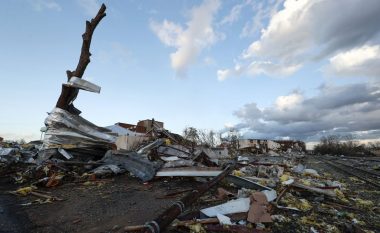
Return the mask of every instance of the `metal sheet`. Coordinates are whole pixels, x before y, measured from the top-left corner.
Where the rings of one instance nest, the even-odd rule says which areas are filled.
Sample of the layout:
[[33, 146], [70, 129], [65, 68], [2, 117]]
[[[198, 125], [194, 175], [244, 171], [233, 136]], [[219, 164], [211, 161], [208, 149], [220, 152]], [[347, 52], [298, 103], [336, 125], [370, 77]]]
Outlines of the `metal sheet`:
[[196, 167], [186, 167], [182, 168], [166, 168], [162, 169], [157, 172], [156, 176], [160, 177], [165, 176], [173, 176], [192, 177], [210, 177], [216, 176], [223, 172], [223, 170], [217, 169], [204, 168]]
[[78, 88], [84, 90], [97, 93], [100, 93], [101, 87], [86, 80], [76, 77], [72, 77], [67, 84], [69, 86]]

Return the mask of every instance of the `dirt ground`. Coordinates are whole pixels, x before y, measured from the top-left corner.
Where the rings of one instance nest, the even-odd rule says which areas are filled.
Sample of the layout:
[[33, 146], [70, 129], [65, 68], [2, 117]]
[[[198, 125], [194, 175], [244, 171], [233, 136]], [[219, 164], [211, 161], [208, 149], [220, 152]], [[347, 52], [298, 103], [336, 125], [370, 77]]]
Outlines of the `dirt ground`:
[[2, 194], [0, 198], [2, 206], [8, 207], [1, 209], [0, 232], [39, 232], [43, 233], [54, 232], [118, 232], [123, 227], [127, 225], [137, 225], [153, 219], [166, 208], [170, 206], [176, 197], [170, 198], [159, 198], [166, 194], [186, 189], [190, 189], [197, 182], [187, 179], [166, 179], [162, 179], [148, 183], [142, 183], [136, 178], [131, 177], [127, 175], [121, 175], [105, 181], [86, 183], [71, 183], [53, 188], [38, 189], [41, 191], [46, 191], [49, 195], [53, 195], [64, 200], [62, 201], [54, 201], [53, 203], [37, 204], [23, 206], [20, 204], [25, 204], [37, 199], [37, 197], [30, 196], [24, 197], [17, 197], [4, 192], [16, 189], [17, 186], [9, 184], [6, 179], [2, 179], [1, 188]]
[[[126, 175], [122, 175], [92, 182], [78, 183], [68, 183], [51, 188], [41, 188], [37, 190], [64, 200], [41, 204], [34, 202], [40, 198], [29, 195], [24, 197], [12, 195], [7, 192], [21, 187], [15, 184], [9, 177], [3, 175], [0, 179], [0, 232], [40, 232], [44, 233], [53, 232], [122, 232], [123, 226], [143, 224], [155, 218], [175, 201], [186, 193], [172, 197], [161, 198], [166, 194], [184, 190], [190, 190], [200, 183], [191, 178], [160, 178], [144, 184], [136, 178]], [[321, 174], [330, 174], [334, 179], [346, 185], [348, 191], [344, 194], [349, 198], [360, 198], [373, 201], [379, 207], [380, 195], [379, 190], [362, 182], [354, 181], [345, 174], [335, 170], [326, 164], [312, 157], [306, 157], [302, 162], [309, 168], [313, 168]], [[283, 215], [291, 218], [292, 222], [282, 223], [273, 223], [265, 225], [273, 232], [310, 232], [310, 226], [300, 225], [299, 219], [310, 214], [306, 212], [301, 214], [288, 213]], [[380, 232], [380, 216], [378, 212], [362, 210], [354, 213], [357, 220], [363, 222], [362, 228], [376, 232]], [[319, 213], [316, 220], [332, 224], [336, 223], [340, 226], [348, 221], [344, 215], [350, 211], [343, 208], [337, 208], [336, 213]], [[207, 200], [216, 193], [214, 188], [202, 198], [203, 206], [207, 205]], [[320, 205], [316, 197], [312, 204], [317, 210]], [[341, 227], [338, 232], [344, 232]], [[197, 209], [201, 203], [197, 203]]]

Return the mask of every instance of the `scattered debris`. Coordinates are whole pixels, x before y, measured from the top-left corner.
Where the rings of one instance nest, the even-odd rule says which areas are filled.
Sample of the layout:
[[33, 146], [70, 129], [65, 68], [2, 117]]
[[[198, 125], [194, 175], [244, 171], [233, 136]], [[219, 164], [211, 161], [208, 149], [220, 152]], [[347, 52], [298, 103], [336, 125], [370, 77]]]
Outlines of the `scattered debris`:
[[[293, 232], [296, 226], [300, 232], [339, 232], [339, 229], [348, 229], [352, 232], [369, 232], [373, 229], [380, 229], [378, 190], [371, 189], [380, 187], [379, 180], [380, 159], [351, 158], [350, 163], [358, 161], [355, 166], [344, 161], [351, 157], [314, 156], [306, 155], [305, 145], [302, 141], [282, 140], [238, 139], [238, 148], [230, 149], [225, 142], [216, 146], [198, 145], [181, 136], [170, 132], [164, 128], [164, 123], [153, 119], [140, 121], [135, 125], [120, 122], [105, 128], [97, 126], [80, 116], [80, 111], [72, 105], [80, 90], [100, 93], [101, 87], [81, 78], [90, 60], [90, 45], [95, 28], [104, 16], [106, 7], [102, 5], [96, 17], [86, 24], [80, 58], [76, 70], [67, 72], [68, 82], [63, 84], [61, 94], [54, 108], [45, 119], [44, 140], [27, 143], [7, 143], [0, 137], [0, 165], [2, 176], [7, 178], [20, 187], [8, 192], [28, 201], [22, 204], [25, 208], [35, 203], [42, 204], [63, 200], [43, 190], [57, 190], [62, 185], [72, 185], [79, 189], [95, 189], [113, 182], [113, 177], [122, 174], [139, 179], [141, 190], [149, 192], [155, 186], [163, 185], [164, 191], [154, 196], [155, 200], [176, 199], [170, 207], [161, 211], [157, 218], [142, 225], [123, 227], [126, 232], [141, 231], [153, 233], [162, 232], [168, 227], [179, 231], [183, 227], [193, 232]], [[179, 179], [182, 187], [170, 187], [175, 179]], [[67, 222], [78, 224], [82, 220], [76, 216]], [[111, 189], [106, 193], [99, 193], [102, 199], [107, 199]], [[195, 182], [198, 186], [187, 185], [188, 181]], [[113, 230], [118, 230], [121, 225], [114, 225]], [[150, 207], [147, 203], [145, 211], [150, 211]], [[339, 176], [340, 172], [351, 175]], [[76, 188], [70, 192], [79, 192]], [[335, 174], [328, 174], [326, 170]], [[127, 192], [124, 188], [121, 192]]]

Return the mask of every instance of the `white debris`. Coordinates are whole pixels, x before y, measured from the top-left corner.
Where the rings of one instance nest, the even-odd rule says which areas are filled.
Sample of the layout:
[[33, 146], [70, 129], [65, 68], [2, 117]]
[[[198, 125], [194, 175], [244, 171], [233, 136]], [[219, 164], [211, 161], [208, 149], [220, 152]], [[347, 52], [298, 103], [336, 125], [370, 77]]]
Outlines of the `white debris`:
[[319, 177], [319, 175], [317, 171], [313, 169], [304, 169], [303, 172], [304, 175], [310, 175], [314, 176]]
[[217, 214], [217, 218], [218, 218], [220, 224], [225, 225], [232, 225], [231, 219], [228, 217], [222, 214]]
[[268, 202], [270, 202], [276, 199], [277, 198], [277, 194], [275, 190], [271, 189], [272, 190], [266, 190], [260, 191], [265, 194], [266, 197]]
[[250, 207], [250, 198], [240, 198], [238, 199], [229, 201], [223, 204], [207, 208], [201, 210], [201, 212], [209, 217], [214, 217], [218, 215], [216, 214], [231, 214], [235, 213], [248, 212], [248, 211]]
[[288, 179], [287, 181], [283, 181], [282, 184], [283, 185], [289, 185], [293, 183], [294, 183], [294, 179], [292, 178]]
[[298, 164], [295, 168], [294, 166], [292, 170], [297, 173], [302, 173], [304, 171], [305, 167], [304, 165], [300, 164]]

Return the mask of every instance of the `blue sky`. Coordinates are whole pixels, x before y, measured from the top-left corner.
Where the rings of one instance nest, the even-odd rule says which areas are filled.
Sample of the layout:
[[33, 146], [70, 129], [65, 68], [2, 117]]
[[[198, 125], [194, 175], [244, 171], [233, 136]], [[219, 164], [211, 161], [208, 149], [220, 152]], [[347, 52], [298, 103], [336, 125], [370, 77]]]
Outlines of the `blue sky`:
[[[359, 0], [313, 1], [306, 0], [234, 1], [211, 0], [197, 1], [105, 1], [107, 15], [99, 24], [94, 34], [91, 46], [92, 57], [84, 78], [102, 87], [101, 93], [97, 94], [81, 91], [75, 103], [86, 119], [100, 126], [105, 126], [120, 122], [136, 123], [140, 119], [154, 118], [164, 122], [167, 129], [179, 133], [187, 126], [205, 129], [223, 130], [232, 127], [241, 131], [244, 136], [265, 138], [286, 137], [315, 141], [322, 135], [331, 133], [352, 134], [359, 139], [379, 139], [380, 124], [378, 120], [380, 102], [379, 67], [380, 62], [379, 31], [380, 3], [375, 0], [369, 0], [363, 5]], [[66, 69], [73, 70], [77, 65], [86, 20], [94, 17], [102, 2], [94, 0], [72, 0], [66, 1], [46, 0], [0, 1], [0, 107], [0, 136], [9, 139], [38, 139], [46, 115], [54, 106], [60, 93], [61, 84], [66, 81]]]

